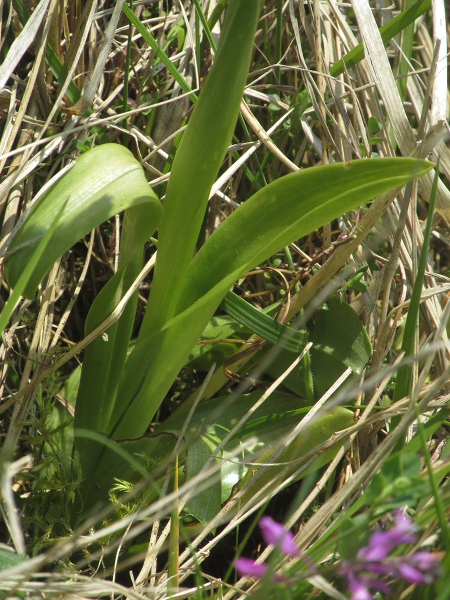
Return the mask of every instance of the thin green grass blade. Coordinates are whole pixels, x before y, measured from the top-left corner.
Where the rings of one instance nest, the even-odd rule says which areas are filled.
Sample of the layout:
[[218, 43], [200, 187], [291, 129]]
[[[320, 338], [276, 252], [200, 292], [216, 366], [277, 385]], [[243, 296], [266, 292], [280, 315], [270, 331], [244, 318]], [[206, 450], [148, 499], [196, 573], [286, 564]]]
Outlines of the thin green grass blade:
[[[450, 531], [449, 524], [440, 490], [434, 471], [424, 430], [424, 426], [420, 419], [420, 414], [418, 410], [417, 404], [415, 401], [415, 407], [417, 420], [418, 434], [421, 444], [421, 449], [424, 457], [430, 483], [430, 485], [434, 499], [436, 511], [441, 530], [441, 534], [447, 554], [450, 554]], [[437, 166], [436, 172], [438, 177], [439, 170]]]
[[[169, 546], [168, 573], [168, 588], [171, 594], [177, 594], [179, 590], [179, 554], [180, 534], [179, 511], [178, 500], [175, 500], [173, 509], [171, 513], [170, 525]], [[175, 458], [174, 480], [174, 487], [173, 492], [178, 492], [178, 454]]]
[[219, 0], [216, 5], [209, 18], [208, 23], [210, 30], [212, 30], [215, 24], [216, 24], [222, 13], [226, 7], [229, 1], [230, 0]]
[[[428, 256], [432, 225], [432, 219], [439, 176], [439, 160], [438, 160], [430, 197], [428, 214], [426, 226], [423, 238], [423, 246], [421, 252], [417, 270], [417, 274], [412, 293], [405, 326], [402, 348], [406, 356], [411, 356], [414, 351], [414, 339], [420, 305], [420, 300]], [[397, 374], [394, 396], [394, 403], [411, 393], [412, 379], [412, 366], [408, 365], [400, 368]], [[400, 420], [396, 417], [392, 424], [396, 426]]]
[[210, 46], [214, 53], [216, 52], [217, 48], [212, 36], [208, 23], [202, 10], [200, 5], [199, 0], [194, 0], [194, 4], [199, 18], [203, 28], [206, 38], [209, 42]]
[[[406, 75], [410, 69], [409, 63], [411, 59], [414, 40], [414, 21], [402, 30], [401, 45], [401, 53], [399, 53], [398, 75]], [[401, 78], [397, 81], [397, 85], [401, 99], [404, 100], [405, 98], [408, 80], [406, 76]], [[406, 10], [414, 8], [417, 3], [415, 0], [406, 0]]]
[[[415, 3], [409, 8], [402, 12], [380, 28], [380, 32], [383, 43], [387, 45], [389, 41], [408, 27], [431, 7], [431, 0], [422, 0]], [[355, 48], [348, 52], [345, 56], [330, 67], [330, 76], [336, 77], [342, 74], [345, 70], [353, 67], [364, 59], [364, 51], [363, 44], [359, 43]], [[311, 102], [306, 89], [300, 92], [300, 100], [298, 103], [302, 112], [311, 106]]]
[[[275, 61], [277, 64], [280, 62], [282, 55], [282, 43], [283, 21], [283, 0], [277, 0], [276, 5], [276, 29], [275, 52]], [[280, 79], [281, 71], [280, 67], [276, 67], [275, 72], [275, 76], [278, 83], [282, 80]]]
[[[386, 44], [395, 36], [405, 29], [423, 14], [431, 8], [431, 0], [422, 0], [419, 2], [415, 2], [412, 6], [401, 13], [380, 28], [380, 33], [384, 44]], [[344, 72], [344, 67], [348, 69], [359, 63], [364, 57], [364, 51], [363, 44], [360, 43], [340, 60], [330, 67], [330, 75], [336, 77]]]
[[130, 8], [127, 4], [123, 4], [122, 10], [131, 23], [135, 26], [137, 30], [142, 36], [146, 43], [150, 46], [157, 56], [180, 86], [183, 91], [189, 94], [189, 97], [194, 104], [197, 100], [197, 97], [181, 74], [146, 28]]

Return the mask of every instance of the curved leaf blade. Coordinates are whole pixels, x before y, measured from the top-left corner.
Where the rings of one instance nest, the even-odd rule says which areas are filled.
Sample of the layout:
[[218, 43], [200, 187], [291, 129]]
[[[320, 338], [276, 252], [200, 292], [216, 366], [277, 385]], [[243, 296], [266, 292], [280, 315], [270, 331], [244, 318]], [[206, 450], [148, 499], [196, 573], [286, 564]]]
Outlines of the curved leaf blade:
[[226, 220], [210, 237], [191, 262], [184, 278], [184, 288], [181, 293], [177, 313], [181, 312], [193, 304], [215, 286], [220, 287], [224, 295], [227, 290], [243, 273], [264, 261], [286, 245], [308, 234], [327, 222], [389, 190], [400, 186], [428, 172], [433, 166], [431, 162], [407, 158], [388, 158], [384, 159], [353, 161], [346, 163], [339, 163], [307, 169], [283, 177], [260, 190], [231, 215]]
[[289, 175], [271, 184], [258, 192], [223, 223], [202, 247], [191, 263], [187, 271], [179, 305], [179, 314], [165, 325], [163, 329], [153, 336], [141, 337], [126, 363], [117, 396], [120, 400], [112, 416], [110, 434], [117, 439], [141, 437], [153, 417], [186, 359], [214, 312], [233, 283], [250, 268], [262, 262], [283, 247], [343, 213], [378, 195], [425, 173], [433, 167], [432, 163], [410, 159], [376, 159], [317, 167]]
[[142, 227], [136, 233], [143, 243], [156, 228], [162, 215], [162, 207], [158, 199], [149, 186], [141, 166], [127, 149], [116, 144], [105, 144], [92, 149], [77, 159], [75, 166], [45, 194], [37, 202], [14, 237], [8, 248], [8, 255], [4, 263], [5, 275], [10, 285], [14, 287], [38, 244], [48, 230], [60, 208], [65, 204], [64, 210], [45, 253], [37, 265], [24, 292], [25, 297], [32, 297], [40, 282], [51, 265], [74, 244], [94, 228], [112, 216], [132, 206], [145, 205], [147, 218], [142, 220]]

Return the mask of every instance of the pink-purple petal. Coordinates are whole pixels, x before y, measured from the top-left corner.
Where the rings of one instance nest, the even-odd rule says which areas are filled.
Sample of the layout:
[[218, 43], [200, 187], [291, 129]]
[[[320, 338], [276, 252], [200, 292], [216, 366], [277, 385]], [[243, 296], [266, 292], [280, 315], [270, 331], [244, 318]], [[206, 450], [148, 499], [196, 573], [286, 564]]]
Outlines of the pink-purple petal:
[[289, 556], [300, 556], [300, 553], [295, 543], [293, 534], [285, 529], [283, 525], [278, 523], [268, 516], [265, 516], [260, 519], [259, 524], [265, 543], [271, 545], [278, 546], [282, 553]]
[[263, 577], [267, 571], [267, 565], [264, 563], [256, 563], [254, 560], [242, 557], [239, 558], [234, 561], [234, 566], [240, 577], [252, 577], [256, 579], [259, 579]]
[[421, 584], [425, 583], [425, 577], [421, 571], [409, 564], [405, 562], [398, 565], [397, 569], [399, 576], [410, 583], [415, 584]]
[[373, 600], [373, 597], [370, 592], [367, 586], [353, 575], [352, 571], [348, 571], [347, 576], [347, 582], [348, 588], [351, 593], [351, 600]]

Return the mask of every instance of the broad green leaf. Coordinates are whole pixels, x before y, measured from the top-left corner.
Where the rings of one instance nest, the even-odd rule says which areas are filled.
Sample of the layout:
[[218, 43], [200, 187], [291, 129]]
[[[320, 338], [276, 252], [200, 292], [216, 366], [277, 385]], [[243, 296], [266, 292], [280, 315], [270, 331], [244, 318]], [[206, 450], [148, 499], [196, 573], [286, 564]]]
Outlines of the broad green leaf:
[[28, 556], [24, 554], [17, 554], [14, 549], [10, 547], [5, 544], [0, 544], [0, 571], [3, 571], [11, 567], [13, 567], [27, 560], [28, 560]]
[[230, 287], [247, 270], [259, 264], [289, 243], [313, 231], [328, 221], [390, 189], [397, 187], [416, 177], [420, 177], [433, 167], [432, 163], [408, 158], [388, 158], [377, 160], [365, 160], [334, 164], [303, 170], [278, 179], [259, 191], [229, 216], [210, 237], [192, 260], [183, 277], [184, 286], [180, 294], [176, 313], [182, 312], [215, 286]]
[[248, 270], [268, 258], [281, 248], [305, 235], [322, 224], [388, 190], [425, 173], [432, 168], [432, 163], [410, 159], [380, 159], [322, 166], [294, 173], [272, 183], [258, 192], [223, 223], [204, 244], [187, 269], [178, 307], [180, 313], [155, 335], [147, 337], [141, 335], [126, 364], [121, 382], [110, 430], [117, 439], [140, 437], [150, 422], [172, 383], [214, 312], [233, 283]]
[[353, 309], [338, 296], [333, 296], [327, 300], [327, 306], [316, 313], [310, 335], [310, 340], [314, 343], [314, 348], [318, 348], [335, 353], [346, 365], [351, 367], [355, 373], [360, 374], [370, 358], [372, 350], [369, 338], [363, 325]]
[[0, 334], [1, 336], [20, 298], [25, 292], [34, 273], [37, 266], [46, 252], [54, 232], [62, 216], [65, 206], [62, 205], [54, 216], [52, 222], [50, 222], [48, 230], [33, 251], [26, 265], [24, 265], [23, 269], [15, 283], [14, 288], [3, 308], [0, 315]]
[[[137, 289], [118, 321], [105, 331], [103, 335], [96, 338], [85, 350], [82, 372], [75, 413], [75, 427], [95, 430], [102, 433], [109, 433], [109, 425], [115, 402], [118, 385], [129, 348], [134, 324], [138, 297]], [[119, 270], [107, 283], [96, 298], [89, 312], [85, 325], [85, 334], [88, 334], [107, 318], [117, 305], [140, 272], [142, 264], [143, 249], [145, 238], [153, 232], [149, 228], [144, 240], [140, 231], [152, 226], [152, 222], [147, 220], [146, 207], [141, 205], [130, 208], [125, 213], [123, 221]], [[76, 443], [83, 472], [86, 476], [96, 466], [92, 440], [80, 437]]]
[[[185, 505], [185, 510], [201, 522], [205, 524], [216, 516], [220, 510], [221, 506], [221, 481], [219, 479], [211, 482], [207, 489], [190, 498]], [[221, 441], [219, 437], [207, 433], [188, 445], [186, 462], [184, 471], [187, 480], [194, 477], [199, 474]], [[222, 453], [218, 453], [220, 454], [214, 459], [216, 464], [220, 465]]]
[[[317, 401], [335, 382], [344, 372], [348, 366], [341, 360], [339, 356], [329, 349], [315, 348], [314, 346], [309, 350], [310, 360], [310, 374], [312, 374], [313, 388], [312, 398]], [[303, 365], [301, 363], [283, 380], [283, 386], [303, 398], [307, 399], [307, 388], [309, 381], [304, 378], [309, 374], [304, 372]], [[274, 379], [280, 376], [291, 364], [293, 360], [292, 354], [284, 350], [280, 350], [274, 357], [264, 371]]]
[[[221, 440], [228, 432], [248, 411], [261, 396], [263, 392], [259, 390], [242, 396], [229, 395], [200, 403], [195, 410], [183, 439], [179, 452], [179, 462], [182, 463], [186, 450], [201, 435], [207, 433]], [[131, 441], [127, 440], [118, 443], [131, 455], [147, 457], [148, 469], [157, 478], [164, 474], [166, 468], [173, 465], [173, 450], [185, 423], [189, 410], [185, 404], [181, 404], [155, 431], [151, 436]], [[91, 447], [92, 455], [98, 457], [83, 475], [94, 483], [86, 486], [86, 492], [83, 496], [85, 503], [92, 504], [106, 498], [114, 478], [135, 482], [137, 478], [137, 471], [130, 472], [129, 462], [111, 454], [104, 446], [96, 442]], [[298, 411], [299, 419], [306, 411], [301, 399], [290, 394], [275, 391], [254, 413], [251, 420], [273, 422], [273, 415], [278, 414], [278, 424], [286, 416], [291, 417], [294, 411]], [[233, 466], [225, 461], [223, 465], [223, 478], [228, 479], [222, 486], [222, 500], [228, 499], [233, 486], [244, 473], [240, 467]], [[242, 433], [248, 432], [251, 422], [243, 426]], [[155, 490], [161, 489], [156, 485]]]
[[[76, 409], [76, 427], [91, 428], [106, 434], [114, 404], [118, 384], [128, 351], [134, 323], [138, 298], [138, 290], [128, 302], [120, 319], [90, 344], [85, 351]], [[142, 265], [143, 247], [142, 241], [134, 249], [134, 253], [102, 289], [96, 298], [89, 312], [85, 325], [86, 336], [108, 317], [120, 301], [139, 273]], [[141, 207], [127, 210], [124, 219], [123, 234], [121, 240], [128, 239], [134, 230], [133, 223], [139, 226], [139, 214], [146, 220]], [[127, 258], [127, 248], [125, 243], [121, 251], [121, 262]], [[84, 441], [77, 443], [79, 450]], [[88, 461], [90, 456], [88, 451], [87, 456]], [[135, 239], [139, 243], [139, 236]]]
[[[371, 354], [371, 345], [364, 327], [354, 310], [337, 296], [327, 299], [327, 305], [318, 311], [308, 324], [309, 338], [313, 343], [310, 353], [310, 369], [314, 385], [314, 396], [316, 400], [322, 396], [344, 372], [350, 366], [355, 374], [359, 374], [368, 362]], [[301, 397], [306, 397], [305, 380], [305, 373], [300, 365], [292, 371], [284, 381], [283, 385]], [[276, 355], [265, 371], [272, 377], [276, 378], [287, 369], [292, 362], [292, 355], [284, 350]]]
[[13, 288], [14, 287], [40, 241], [49, 229], [60, 209], [65, 204], [64, 210], [47, 250], [36, 266], [28, 284], [23, 292], [25, 296], [32, 297], [43, 277], [52, 264], [75, 243], [94, 228], [112, 216], [130, 207], [141, 205], [145, 205], [145, 217], [139, 230], [135, 230], [135, 235], [139, 236], [142, 244], [156, 228], [163, 210], [159, 201], [148, 185], [142, 168], [129, 151], [123, 147], [115, 144], [105, 144], [90, 150], [77, 159], [75, 166], [45, 194], [35, 204], [8, 247], [8, 255], [4, 264], [5, 277]]
[[[314, 420], [289, 445], [279, 456], [273, 466], [269, 468], [251, 485], [242, 498], [241, 503], [243, 505], [250, 503], [255, 494], [265, 486], [269, 485], [265, 492], [267, 498], [270, 494], [270, 490], [274, 490], [288, 477], [299, 469], [302, 464], [301, 458], [316, 447], [326, 441], [335, 433], [343, 430], [354, 425], [354, 413], [342, 407], [336, 407]], [[336, 444], [322, 453], [298, 476], [297, 480], [318, 469], [332, 460], [338, 451], [342, 444]], [[279, 445], [277, 441], [276, 431], [273, 431], [274, 441], [270, 449], [257, 459], [259, 463], [266, 464]], [[242, 481], [242, 487], [248, 484], [259, 469], [252, 460], [252, 466]], [[291, 429], [296, 425], [294, 420]]]
[[199, 234], [210, 191], [223, 160], [235, 126], [253, 50], [253, 39], [259, 13], [260, 0], [232, 0], [228, 7], [217, 53], [213, 64], [175, 156], [164, 202], [164, 215], [159, 228], [158, 256], [149, 303], [140, 332], [141, 339], [159, 330], [175, 313], [175, 308], [178, 298], [179, 283], [191, 260]]

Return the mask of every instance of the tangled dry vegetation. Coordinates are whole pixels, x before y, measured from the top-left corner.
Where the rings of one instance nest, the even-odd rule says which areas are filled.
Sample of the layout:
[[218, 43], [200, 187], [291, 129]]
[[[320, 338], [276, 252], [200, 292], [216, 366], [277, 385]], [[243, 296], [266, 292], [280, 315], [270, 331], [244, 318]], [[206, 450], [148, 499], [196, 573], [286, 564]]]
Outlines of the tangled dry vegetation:
[[[402, 155], [440, 160], [441, 180], [438, 187], [429, 256], [421, 297], [420, 325], [416, 328], [412, 386], [422, 414], [427, 418], [449, 403], [448, 295], [450, 291], [450, 153], [446, 144], [448, 95], [446, 74], [448, 28], [443, 1], [437, 0], [384, 46], [378, 31], [406, 7], [399, 4], [363, 1], [262, 2], [251, 67], [235, 135], [210, 199], [202, 235], [206, 237], [249, 193], [289, 172], [319, 164]], [[168, 507], [152, 507], [145, 527], [124, 508], [115, 512], [128, 521], [118, 521], [105, 514], [104, 527], [89, 531], [90, 520], [73, 533], [63, 513], [52, 519], [52, 491], [63, 487], [67, 505], [76, 493], [77, 472], [72, 482], [45, 479], [46, 455], [44, 445], [52, 442], [47, 419], [55, 404], [67, 407], [67, 420], [74, 409], [60, 389], [82, 357], [85, 318], [94, 297], [117, 268], [119, 219], [98, 227], [88, 239], [82, 240], [53, 267], [34, 301], [20, 299], [2, 338], [0, 365], [2, 431], [2, 541], [31, 559], [8, 571], [0, 586], [5, 595], [21, 592], [31, 598], [52, 596], [97, 597], [116, 594], [131, 598], [166, 597], [168, 573], [161, 559], [157, 573], [153, 550], [162, 546], [169, 530], [150, 526], [168, 515]], [[142, 164], [151, 187], [163, 198], [176, 142], [191, 114], [190, 94], [177, 83], [157, 53], [123, 11], [124, 0], [44, 0], [27, 3], [16, 0], [2, 3], [0, 89], [1, 250], [7, 252], [9, 239], [27, 207], [46, 186], [64, 174], [75, 157], [106, 140], [127, 146]], [[298, 314], [344, 266], [371, 267], [362, 274], [363, 294], [349, 288], [344, 297], [363, 321], [373, 349], [371, 361], [360, 377], [356, 404], [362, 405], [354, 426], [341, 434], [344, 446], [296, 506], [287, 525], [296, 525], [298, 547], [310, 549], [339, 510], [347, 510], [397, 445], [402, 435], [414, 433], [415, 412], [408, 397], [393, 404], [392, 380], [401, 358], [402, 333], [422, 245], [432, 180], [430, 175], [324, 227], [291, 247], [291, 256], [281, 253], [276, 259], [277, 273], [260, 271], [239, 282], [243, 295], [260, 308], [271, 304], [292, 284], [290, 315]], [[200, 92], [214, 56], [196, 7], [213, 23], [212, 40], [220, 39], [221, 18], [215, 19], [227, 1], [132, 1], [132, 11], [196, 93]], [[202, 562], [245, 517], [245, 513], [220, 529], [204, 528], [179, 558], [180, 581], [202, 570]], [[203, 373], [186, 371], [157, 416], [160, 421], [203, 380]], [[242, 580], [230, 588], [204, 573], [203, 591], [229, 598], [243, 598], [249, 582]], [[122, 534], [139, 529], [139, 541], [150, 540], [149, 550], [124, 558], [121, 554]], [[428, 443], [432, 462], [443, 466], [439, 455], [449, 435], [445, 420]], [[334, 66], [363, 40], [366, 59], [345, 65], [338, 74]], [[139, 311], [146, 306], [150, 281], [141, 283]], [[2, 279], [1, 304], [2, 310], [11, 291]], [[326, 595], [331, 585], [318, 577], [314, 584]], [[26, 499], [35, 494], [43, 508], [42, 514]], [[401, 428], [389, 429], [390, 420], [405, 416]], [[300, 90], [305, 90], [310, 102], [302, 107]], [[156, 250], [152, 240], [148, 242], [146, 259]], [[229, 521], [225, 507], [217, 522]], [[132, 568], [136, 578], [130, 583], [127, 573]], [[195, 593], [186, 589], [177, 599]], [[448, 511], [448, 491], [442, 490]], [[138, 310], [136, 332], [142, 317]]]

